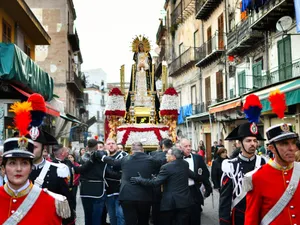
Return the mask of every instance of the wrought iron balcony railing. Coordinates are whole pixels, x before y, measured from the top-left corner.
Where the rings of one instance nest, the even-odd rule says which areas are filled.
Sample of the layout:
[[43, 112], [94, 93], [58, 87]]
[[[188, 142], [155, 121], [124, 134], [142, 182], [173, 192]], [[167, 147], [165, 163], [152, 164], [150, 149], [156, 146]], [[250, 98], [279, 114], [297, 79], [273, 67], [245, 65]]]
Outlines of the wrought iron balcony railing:
[[170, 76], [176, 75], [189, 66], [193, 66], [195, 64], [196, 60], [195, 56], [195, 52], [197, 52], [198, 48], [190, 47], [178, 57], [170, 63], [169, 68], [169, 72]]
[[200, 67], [203, 66], [221, 55], [225, 50], [225, 41], [226, 35], [225, 37], [224, 33], [216, 33], [216, 35], [214, 36], [205, 43], [198, 49], [200, 50], [196, 52], [196, 58], [199, 62], [196, 65]]
[[196, 0], [195, 4], [196, 12], [196, 19], [207, 20], [212, 13], [219, 5], [222, 1], [223, 0]]
[[227, 53], [231, 54], [236, 53], [238, 53], [244, 50], [251, 48], [256, 42], [262, 38], [263, 38], [263, 34], [261, 31], [253, 30], [250, 27], [250, 20], [249, 18], [235, 26], [227, 35]]

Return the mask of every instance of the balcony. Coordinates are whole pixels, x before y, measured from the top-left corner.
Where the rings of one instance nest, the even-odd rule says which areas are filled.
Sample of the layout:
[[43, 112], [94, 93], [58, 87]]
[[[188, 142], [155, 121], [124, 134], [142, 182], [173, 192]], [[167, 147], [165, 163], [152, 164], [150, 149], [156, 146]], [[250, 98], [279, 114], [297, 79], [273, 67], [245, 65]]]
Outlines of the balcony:
[[80, 50], [79, 39], [76, 28], [74, 33], [73, 31], [72, 31], [68, 33], [68, 39], [70, 44], [73, 51], [74, 52], [76, 52]]
[[198, 50], [198, 48], [190, 47], [183, 53], [169, 64], [169, 76], [174, 76], [179, 74], [186, 70], [186, 69], [195, 65], [196, 61], [195, 55]]
[[172, 25], [177, 24], [184, 22], [187, 18], [195, 12], [195, 8], [196, 0], [183, 0], [178, 3], [173, 11], [172, 10], [171, 17], [171, 23]]
[[164, 36], [165, 36], [166, 28], [163, 24], [163, 21], [161, 20], [156, 36], [156, 42], [159, 46], [159, 44]]
[[206, 104], [206, 103], [203, 102], [198, 104], [193, 104], [193, 115], [198, 114], [204, 113], [209, 111], [207, 110], [208, 108]]
[[78, 77], [76, 73], [72, 71], [70, 73], [68, 70], [67, 75], [67, 86], [75, 93], [77, 97], [81, 97], [85, 84], [84, 85], [84, 80], [79, 77]]
[[286, 81], [295, 78], [300, 78], [300, 59], [298, 59], [293, 62], [286, 65], [282, 65], [279, 67], [274, 68], [268, 71], [266, 71], [261, 75], [246, 75], [246, 84], [245, 82], [246, 87], [239, 87], [240, 91], [240, 95], [249, 92], [270, 86], [276, 85], [278, 83]]
[[292, 63], [278, 67], [266, 72], [266, 74], [261, 76], [257, 76], [253, 75], [253, 89], [257, 89], [261, 88], [278, 83], [279, 82], [285, 81], [293, 78], [300, 77], [300, 59], [296, 60]]
[[196, 52], [196, 58], [198, 61], [196, 65], [198, 67], [205, 67], [217, 59], [224, 53], [225, 49], [225, 38], [226, 36], [222, 33], [217, 34], [210, 39], [210, 40], [205, 43], [200, 47], [199, 51]]
[[220, 4], [223, 1], [221, 0], [196, 0], [195, 6], [196, 10], [196, 19], [207, 20], [213, 12]]
[[262, 32], [249, 28], [250, 26], [250, 19], [246, 19], [248, 20], [243, 21], [239, 24], [235, 26], [233, 30], [229, 33], [227, 35], [227, 54], [239, 54], [252, 47], [256, 43], [264, 38], [264, 36]]
[[284, 16], [289, 15], [293, 16], [295, 12], [293, 1], [294, 0], [269, 0], [266, 4], [259, 8], [259, 12], [257, 13], [254, 12], [250, 17], [250, 27], [251, 29], [260, 30], [268, 30], [272, 29], [275, 30], [276, 28], [276, 23], [280, 18]]

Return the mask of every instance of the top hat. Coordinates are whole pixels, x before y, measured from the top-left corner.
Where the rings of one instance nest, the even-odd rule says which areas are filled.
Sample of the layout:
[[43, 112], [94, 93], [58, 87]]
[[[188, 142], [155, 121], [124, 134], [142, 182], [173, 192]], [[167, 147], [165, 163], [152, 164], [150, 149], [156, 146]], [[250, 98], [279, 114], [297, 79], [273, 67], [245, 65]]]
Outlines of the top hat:
[[5, 141], [3, 145], [3, 158], [28, 158], [33, 159], [34, 157], [33, 151], [34, 149], [33, 141], [25, 137], [13, 137], [15, 138], [10, 138]]
[[273, 143], [279, 141], [289, 139], [298, 138], [298, 134], [293, 131], [293, 128], [291, 124], [282, 123], [273, 126], [267, 129], [266, 133], [267, 137], [269, 143]]
[[259, 140], [265, 140], [259, 132], [258, 129], [257, 125], [255, 123], [251, 123], [247, 122], [247, 123], [242, 124], [235, 128], [225, 139], [226, 140], [240, 140], [240, 141], [247, 137], [256, 137], [258, 141]]

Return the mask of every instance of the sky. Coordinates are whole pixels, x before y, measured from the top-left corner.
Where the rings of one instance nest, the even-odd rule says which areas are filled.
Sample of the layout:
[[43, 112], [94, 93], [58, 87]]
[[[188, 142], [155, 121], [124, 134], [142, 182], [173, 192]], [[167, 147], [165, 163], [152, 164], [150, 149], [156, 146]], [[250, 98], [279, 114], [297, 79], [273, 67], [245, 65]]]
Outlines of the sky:
[[[164, 6], [165, 0], [88, 0], [73, 0], [75, 6], [77, 17], [75, 24], [80, 40], [80, 46], [83, 59], [82, 70], [102, 68], [107, 75], [107, 82], [120, 82], [120, 69], [121, 65], [125, 64], [125, 81], [130, 81], [130, 70], [133, 60], [132, 61], [133, 54], [131, 50], [131, 43], [134, 37], [138, 35], [144, 35], [149, 38], [153, 50], [156, 46], [156, 34], [160, 23], [159, 18], [164, 18]], [[151, 51], [152, 56], [156, 54]]]

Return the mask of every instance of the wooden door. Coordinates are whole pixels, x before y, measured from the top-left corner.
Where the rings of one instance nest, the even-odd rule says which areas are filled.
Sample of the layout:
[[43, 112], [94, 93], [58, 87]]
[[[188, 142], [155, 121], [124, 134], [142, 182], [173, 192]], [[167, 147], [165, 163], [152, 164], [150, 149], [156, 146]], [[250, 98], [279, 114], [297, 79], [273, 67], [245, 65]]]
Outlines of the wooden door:
[[223, 12], [218, 18], [218, 50], [224, 50], [224, 21]]
[[212, 43], [211, 32], [211, 28], [210, 26], [207, 30], [207, 55], [209, 55], [212, 51]]
[[206, 151], [206, 163], [210, 162], [212, 160], [211, 147], [211, 135], [210, 133], [206, 133], [205, 135]]

